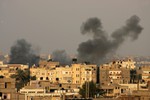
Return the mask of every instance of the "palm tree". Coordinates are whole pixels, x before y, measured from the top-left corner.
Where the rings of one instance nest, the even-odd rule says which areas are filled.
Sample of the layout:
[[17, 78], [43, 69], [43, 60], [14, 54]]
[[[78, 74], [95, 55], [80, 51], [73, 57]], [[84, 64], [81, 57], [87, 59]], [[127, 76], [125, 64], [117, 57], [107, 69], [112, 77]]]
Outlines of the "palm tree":
[[30, 78], [30, 76], [29, 72], [30, 74], [29, 70], [24, 70], [18, 69], [16, 73], [16, 74], [11, 75], [11, 78], [16, 78], [16, 87], [18, 91], [20, 89], [29, 82]]

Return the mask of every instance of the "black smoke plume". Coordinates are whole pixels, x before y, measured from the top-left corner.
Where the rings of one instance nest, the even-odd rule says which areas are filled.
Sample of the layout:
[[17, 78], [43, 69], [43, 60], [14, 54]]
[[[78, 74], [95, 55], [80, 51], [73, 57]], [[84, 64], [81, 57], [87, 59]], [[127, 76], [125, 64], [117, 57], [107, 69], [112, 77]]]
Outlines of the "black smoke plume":
[[29, 66], [32, 66], [34, 64], [38, 64], [39, 60], [39, 56], [35, 54], [35, 52], [32, 47], [32, 45], [25, 40], [23, 39], [19, 39], [21, 40], [17, 40], [15, 44], [11, 47], [10, 56], [10, 62], [8, 63], [15, 64], [29, 64]]
[[88, 40], [89, 41], [83, 42], [79, 45], [79, 46], [77, 50], [78, 52], [78, 59], [80, 59], [80, 61], [86, 61], [94, 63], [100, 64], [103, 59], [109, 54], [116, 51], [121, 44], [129, 37], [132, 39], [130, 40], [136, 40], [143, 29], [139, 24], [140, 18], [138, 16], [134, 15], [135, 16], [130, 17], [126, 22], [125, 26], [122, 27], [113, 32], [110, 37], [108, 35], [103, 29], [101, 21], [97, 18], [91, 18], [86, 21], [81, 27], [81, 32], [83, 35], [86, 34], [92, 34], [93, 38]]
[[68, 56], [65, 50], [56, 50], [52, 53], [52, 57], [53, 61], [59, 61], [61, 65], [64, 65], [71, 64], [71, 59], [69, 55]]

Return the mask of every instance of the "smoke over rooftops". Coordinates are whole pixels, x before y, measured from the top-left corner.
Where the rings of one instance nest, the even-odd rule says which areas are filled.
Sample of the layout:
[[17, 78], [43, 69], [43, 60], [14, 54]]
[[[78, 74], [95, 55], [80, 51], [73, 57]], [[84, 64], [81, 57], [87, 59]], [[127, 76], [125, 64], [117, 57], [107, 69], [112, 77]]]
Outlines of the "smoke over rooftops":
[[69, 55], [68, 56], [65, 50], [55, 50], [54, 52], [53, 50], [52, 57], [53, 61], [58, 61], [61, 62], [59, 63], [63, 65], [70, 64], [71, 64], [71, 59]]
[[127, 20], [125, 25], [122, 27], [116, 30], [112, 33], [110, 37], [108, 35], [103, 29], [102, 24], [100, 20], [101, 19], [95, 18], [91, 18], [87, 20], [87, 21], [82, 24], [81, 28], [81, 32], [83, 35], [88, 34], [92, 34], [93, 36], [93, 38], [88, 40], [89, 41], [83, 42], [79, 45], [79, 46], [77, 50], [78, 52], [78, 59], [80, 59], [80, 61], [88, 61], [93, 63], [100, 64], [103, 59], [109, 54], [116, 51], [121, 44], [128, 38], [131, 38], [131, 40], [135, 40], [138, 39], [140, 33], [142, 32], [143, 28], [139, 25], [140, 19], [138, 16], [134, 15], [135, 16], [132, 16]]
[[25, 40], [23, 39], [19, 39], [21, 40], [17, 40], [15, 44], [11, 47], [10, 56], [10, 62], [8, 63], [15, 64], [29, 64], [29, 66], [32, 66], [34, 64], [38, 64], [39, 60], [39, 56], [37, 54], [36, 56], [36, 51], [33, 50], [32, 45]]

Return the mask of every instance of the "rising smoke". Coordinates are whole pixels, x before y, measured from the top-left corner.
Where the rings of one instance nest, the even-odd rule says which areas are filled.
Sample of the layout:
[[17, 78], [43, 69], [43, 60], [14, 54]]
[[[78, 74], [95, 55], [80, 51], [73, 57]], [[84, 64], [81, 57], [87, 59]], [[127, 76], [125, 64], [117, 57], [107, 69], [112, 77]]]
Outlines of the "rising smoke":
[[81, 61], [86, 61], [98, 64], [100, 64], [103, 59], [109, 54], [116, 51], [121, 44], [129, 37], [132, 39], [130, 40], [136, 40], [143, 29], [139, 24], [140, 18], [137, 16], [135, 15], [131, 17], [126, 21], [126, 25], [118, 29], [112, 33], [110, 37], [108, 35], [103, 29], [101, 22], [98, 18], [91, 18], [86, 21], [81, 27], [81, 32], [83, 35], [88, 34], [92, 34], [93, 38], [88, 40], [89, 41], [83, 42], [79, 45], [79, 46], [77, 50], [78, 52], [78, 59]]
[[8, 63], [15, 64], [29, 64], [29, 66], [32, 66], [34, 64], [38, 64], [39, 58], [40, 57], [36, 55], [34, 49], [33, 51], [32, 45], [27, 42], [26, 40], [22, 39], [18, 40], [17, 40], [15, 44], [11, 47], [10, 56], [10, 62]]
[[56, 50], [52, 53], [52, 57], [53, 61], [59, 61], [61, 65], [71, 64], [71, 59], [69, 55], [68, 56], [65, 50]]

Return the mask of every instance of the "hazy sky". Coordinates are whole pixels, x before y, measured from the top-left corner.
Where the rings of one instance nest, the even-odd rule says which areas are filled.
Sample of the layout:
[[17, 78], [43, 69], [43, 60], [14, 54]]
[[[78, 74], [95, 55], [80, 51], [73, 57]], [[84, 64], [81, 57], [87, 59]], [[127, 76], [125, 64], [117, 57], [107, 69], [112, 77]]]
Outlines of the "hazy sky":
[[0, 0], [0, 51], [4, 53], [9, 53], [10, 48], [16, 40], [23, 38], [34, 45], [36, 49], [39, 49], [40, 53], [44, 53], [48, 54], [55, 50], [60, 49], [64, 49], [70, 54], [77, 54], [77, 49], [79, 44], [89, 39], [91, 37], [81, 35], [80, 30], [81, 25], [89, 18], [94, 17], [98, 17], [101, 21], [103, 25], [104, 30], [110, 34], [117, 29], [124, 25], [126, 20], [128, 19], [133, 15], [139, 16], [141, 20], [140, 24], [144, 29], [138, 40], [131, 42], [130, 39], [121, 46], [117, 52], [117, 54], [124, 55], [150, 55], [150, 45], [149, 47], [150, 39], [150, 0]]

